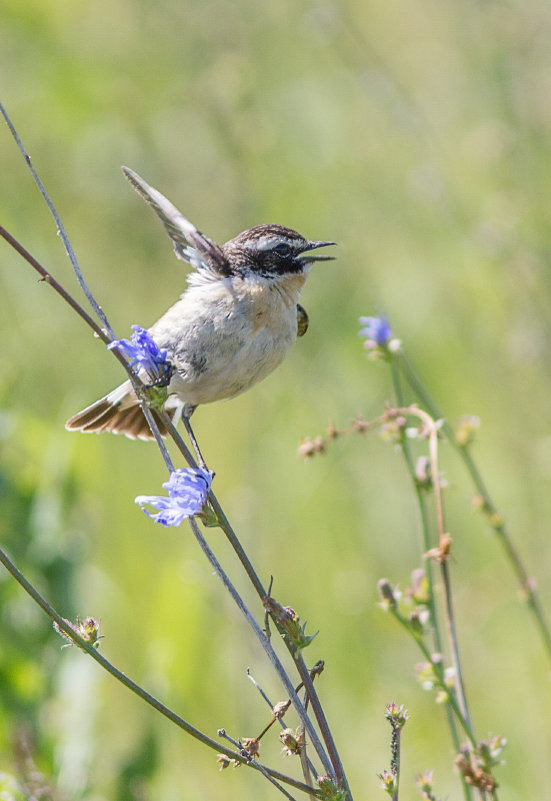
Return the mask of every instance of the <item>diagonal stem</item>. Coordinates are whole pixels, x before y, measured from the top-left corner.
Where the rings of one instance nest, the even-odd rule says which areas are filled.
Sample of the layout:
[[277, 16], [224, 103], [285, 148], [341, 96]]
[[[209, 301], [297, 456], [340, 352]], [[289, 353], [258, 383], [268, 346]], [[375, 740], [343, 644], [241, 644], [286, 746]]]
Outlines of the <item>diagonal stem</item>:
[[[295, 662], [310, 701], [330, 757], [336, 779], [349, 794], [349, 798], [352, 799], [343, 766], [328, 724], [308, 670], [302, 658], [300, 656]], [[261, 600], [265, 598], [267, 593], [254, 568], [216, 498], [212, 492], [209, 495], [209, 500], [213, 508], [220, 526], [234, 549], [255, 589]], [[183, 441], [169, 417], [165, 415], [164, 421], [175, 443], [190, 466], [196, 466], [191, 453]], [[278, 621], [273, 618], [276, 626]], [[266, 635], [259, 629], [262, 635]]]
[[114, 334], [104, 312], [95, 299], [87, 284], [81, 271], [70, 241], [57, 211], [49, 195], [35, 169], [30, 157], [3, 104], [0, 101], [0, 111], [17, 145], [32, 176], [54, 219], [58, 233], [61, 238], [78, 281], [90, 304], [112, 339], [114, 339]]
[[[0, 561], [12, 576], [28, 594], [58, 626], [71, 641], [87, 654], [118, 681], [173, 723], [199, 741], [217, 752], [223, 753], [230, 758], [261, 771], [306, 793], [311, 794], [313, 788], [278, 771], [267, 768], [244, 758], [239, 751], [232, 751], [202, 732], [165, 705], [122, 672], [104, 657], [95, 647], [78, 635], [62, 616], [55, 610], [19, 570], [5, 552], [0, 547]], [[320, 793], [316, 790], [316, 796], [320, 798]]]
[[303, 724], [317, 753], [325, 771], [330, 775], [334, 777], [334, 772], [330, 762], [322, 746], [318, 736], [284, 668], [272, 647], [270, 641], [257, 623], [220, 564], [204, 538], [195, 519], [191, 517], [188, 521], [195, 537], [204, 554], [252, 629], [277, 673]]
[[[44, 282], [53, 288], [62, 298], [84, 321], [105, 344], [110, 344], [113, 338], [105, 332], [70, 294], [63, 287], [4, 227], [0, 225], [0, 236], [28, 262], [39, 274]], [[113, 348], [112, 352], [125, 369], [140, 401], [140, 407], [153, 433], [168, 470], [172, 472], [174, 468], [167, 449], [160, 434], [157, 424], [148, 404], [143, 392], [144, 387], [142, 382], [134, 373], [123, 355], [117, 348]]]

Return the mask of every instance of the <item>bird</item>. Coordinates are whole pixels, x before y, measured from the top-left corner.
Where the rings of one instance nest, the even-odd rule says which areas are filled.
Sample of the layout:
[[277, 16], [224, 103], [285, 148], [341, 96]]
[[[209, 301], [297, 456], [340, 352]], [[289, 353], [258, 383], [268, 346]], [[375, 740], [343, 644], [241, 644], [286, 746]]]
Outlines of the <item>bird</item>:
[[[121, 167], [124, 175], [136, 191], [156, 212], [172, 242], [176, 256], [193, 267], [187, 278], [187, 287], [176, 303], [147, 330], [159, 348], [165, 349], [172, 368], [164, 410], [174, 424], [180, 413], [189, 432], [189, 419], [197, 406], [235, 397], [265, 378], [284, 360], [298, 336], [303, 336], [308, 327], [308, 315], [298, 300], [313, 263], [335, 258], [327, 255], [312, 254], [313, 250], [337, 244], [331, 241], [309, 240], [293, 229], [277, 224], [261, 224], [245, 230], [220, 246], [200, 231], [165, 197], [128, 167]], [[65, 428], [72, 431], [123, 434], [132, 439], [148, 440], [154, 437], [141, 409], [139, 398], [128, 379], [103, 397], [70, 418]], [[151, 408], [161, 436], [167, 436], [167, 424], [161, 412]]]

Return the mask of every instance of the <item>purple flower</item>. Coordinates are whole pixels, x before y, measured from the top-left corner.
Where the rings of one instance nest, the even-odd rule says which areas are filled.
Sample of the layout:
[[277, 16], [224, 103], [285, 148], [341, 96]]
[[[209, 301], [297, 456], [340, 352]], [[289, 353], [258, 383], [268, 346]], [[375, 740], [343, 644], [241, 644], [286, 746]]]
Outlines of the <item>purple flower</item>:
[[116, 348], [129, 359], [130, 366], [137, 375], [141, 370], [145, 370], [152, 382], [158, 382], [167, 378], [171, 370], [171, 366], [167, 358], [167, 350], [158, 346], [147, 330], [137, 325], [132, 325], [133, 332], [131, 340], [125, 339], [115, 340], [108, 345], [108, 349]]
[[[135, 502], [140, 505], [144, 512], [156, 522], [166, 526], [179, 526], [184, 519], [191, 517], [200, 513], [204, 506], [211, 486], [213, 473], [200, 469], [181, 468], [171, 473], [169, 480], [162, 485], [168, 492], [168, 496], [149, 496], [143, 495], [135, 498]], [[143, 507], [148, 505], [159, 511], [153, 513]]]
[[391, 339], [392, 333], [388, 320], [384, 315], [377, 317], [360, 317], [360, 323], [366, 327], [359, 331], [361, 335], [379, 347], [386, 347]]

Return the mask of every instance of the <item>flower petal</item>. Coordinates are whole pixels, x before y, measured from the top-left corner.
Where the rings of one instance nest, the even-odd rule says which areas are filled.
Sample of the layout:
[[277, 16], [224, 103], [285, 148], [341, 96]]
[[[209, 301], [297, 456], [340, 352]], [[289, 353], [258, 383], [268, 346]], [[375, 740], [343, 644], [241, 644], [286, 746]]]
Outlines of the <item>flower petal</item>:
[[[205, 505], [212, 481], [213, 474], [205, 470], [181, 468], [171, 473], [169, 480], [162, 485], [168, 492], [168, 496], [156, 496], [140, 495], [135, 498], [135, 502], [140, 505], [144, 512], [156, 522], [166, 526], [179, 526], [183, 520], [200, 513]], [[157, 513], [152, 513], [143, 507], [147, 505], [159, 510]]]
[[386, 347], [391, 339], [392, 333], [388, 320], [384, 315], [376, 317], [360, 317], [360, 323], [366, 327], [360, 330], [360, 335], [369, 341], [373, 341], [378, 347]]
[[133, 332], [131, 340], [125, 339], [115, 340], [108, 345], [108, 349], [117, 348], [129, 361], [131, 367], [137, 375], [143, 369], [153, 382], [165, 377], [171, 366], [167, 358], [167, 350], [158, 346], [147, 330], [137, 325], [132, 325]]

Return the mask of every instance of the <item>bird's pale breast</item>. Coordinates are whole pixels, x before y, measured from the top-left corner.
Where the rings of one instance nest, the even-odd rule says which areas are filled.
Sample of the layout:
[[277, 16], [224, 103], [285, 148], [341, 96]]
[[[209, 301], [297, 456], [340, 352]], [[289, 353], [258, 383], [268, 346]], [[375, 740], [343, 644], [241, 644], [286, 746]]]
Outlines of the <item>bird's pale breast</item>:
[[160, 346], [167, 348], [176, 370], [170, 385], [170, 392], [177, 395], [185, 404], [198, 405], [238, 395], [264, 378], [282, 362], [296, 339], [297, 333], [296, 303], [305, 277], [295, 276], [277, 284], [260, 280], [253, 283], [232, 279], [214, 285], [190, 287], [181, 298], [150, 330]]

